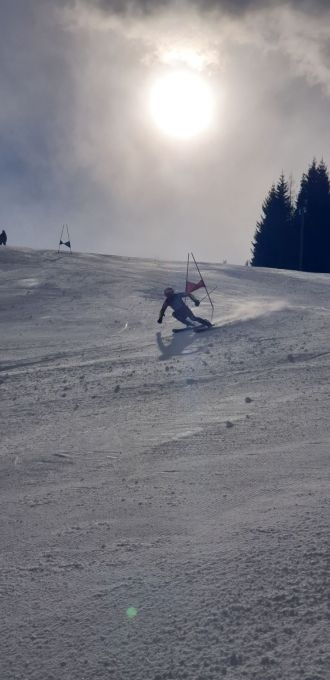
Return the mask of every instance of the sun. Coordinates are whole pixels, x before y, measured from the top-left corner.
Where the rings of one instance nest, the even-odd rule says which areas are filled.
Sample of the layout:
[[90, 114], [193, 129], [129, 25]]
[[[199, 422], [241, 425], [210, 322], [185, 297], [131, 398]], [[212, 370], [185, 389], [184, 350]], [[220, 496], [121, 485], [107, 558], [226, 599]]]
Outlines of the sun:
[[206, 131], [212, 125], [215, 111], [215, 99], [211, 88], [206, 80], [201, 76], [191, 71], [183, 70], [172, 70], [161, 76], [151, 84], [149, 100], [151, 116], [155, 125], [166, 135], [180, 139], [190, 139]]

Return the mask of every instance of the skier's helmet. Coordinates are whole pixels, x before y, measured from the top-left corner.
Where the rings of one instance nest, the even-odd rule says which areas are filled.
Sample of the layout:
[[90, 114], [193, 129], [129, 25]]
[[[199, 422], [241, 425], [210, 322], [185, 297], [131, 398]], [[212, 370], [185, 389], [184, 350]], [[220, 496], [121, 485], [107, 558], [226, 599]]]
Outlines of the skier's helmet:
[[173, 294], [174, 293], [174, 289], [171, 287], [166, 287], [164, 291], [164, 295], [167, 297]]

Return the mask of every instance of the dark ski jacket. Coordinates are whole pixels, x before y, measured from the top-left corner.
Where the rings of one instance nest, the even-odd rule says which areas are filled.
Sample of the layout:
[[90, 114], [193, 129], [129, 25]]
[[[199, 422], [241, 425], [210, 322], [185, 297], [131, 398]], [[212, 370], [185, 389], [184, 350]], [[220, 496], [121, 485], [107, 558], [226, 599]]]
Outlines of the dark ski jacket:
[[176, 312], [180, 311], [185, 312], [190, 311], [189, 307], [185, 303], [183, 299], [189, 297], [194, 303], [198, 305], [199, 301], [191, 294], [183, 292], [178, 292], [171, 295], [167, 296], [164, 302], [160, 311], [159, 318], [160, 320], [164, 317], [166, 309], [170, 307]]

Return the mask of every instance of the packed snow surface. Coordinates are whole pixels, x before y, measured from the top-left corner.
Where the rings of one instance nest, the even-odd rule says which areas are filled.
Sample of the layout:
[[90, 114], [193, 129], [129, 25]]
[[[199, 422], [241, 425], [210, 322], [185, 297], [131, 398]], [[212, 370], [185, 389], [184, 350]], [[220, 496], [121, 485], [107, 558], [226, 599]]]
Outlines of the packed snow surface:
[[[164, 286], [184, 289], [185, 263], [4, 248], [0, 250], [1, 536], [1, 605], [0, 680], [243, 680], [330, 680], [329, 504], [330, 276], [209, 264], [201, 267], [214, 299], [216, 327], [204, 333], [171, 334], [175, 323], [168, 311], [161, 327], [157, 322]], [[209, 317], [209, 303], [204, 299], [197, 313]]]

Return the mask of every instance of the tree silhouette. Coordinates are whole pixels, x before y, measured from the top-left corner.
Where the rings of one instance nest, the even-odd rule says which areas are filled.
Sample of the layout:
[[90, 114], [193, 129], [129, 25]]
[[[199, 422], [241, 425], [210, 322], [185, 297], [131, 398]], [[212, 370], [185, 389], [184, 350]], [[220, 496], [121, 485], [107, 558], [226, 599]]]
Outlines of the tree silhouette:
[[306, 271], [323, 272], [330, 272], [330, 186], [327, 168], [323, 160], [317, 165], [314, 159], [307, 172], [303, 174], [297, 199], [294, 220], [296, 232], [299, 232], [299, 268]]
[[257, 224], [253, 245], [253, 253], [251, 263], [254, 266], [258, 266], [280, 268], [286, 268], [290, 266], [291, 262], [291, 252], [294, 248], [294, 233], [292, 217], [293, 211], [289, 186], [282, 173], [276, 186], [272, 186], [262, 206], [262, 214], [261, 219]]
[[301, 269], [306, 271], [323, 272], [330, 272], [330, 183], [327, 168], [323, 160], [318, 165], [315, 158], [306, 172], [302, 177], [296, 203], [293, 209], [291, 191], [282, 173], [276, 186], [272, 186], [262, 206], [262, 215], [256, 230], [252, 247], [253, 254], [250, 264], [257, 266], [292, 269]]

